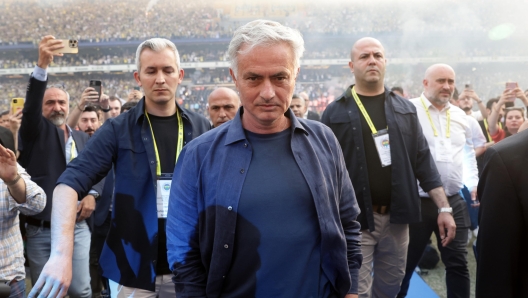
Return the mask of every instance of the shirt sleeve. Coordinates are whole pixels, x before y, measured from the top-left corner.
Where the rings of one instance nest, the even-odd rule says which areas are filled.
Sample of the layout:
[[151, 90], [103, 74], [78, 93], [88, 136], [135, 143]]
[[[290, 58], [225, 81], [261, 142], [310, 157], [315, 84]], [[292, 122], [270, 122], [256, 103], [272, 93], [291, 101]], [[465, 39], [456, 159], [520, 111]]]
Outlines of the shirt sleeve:
[[468, 117], [468, 121], [471, 128], [471, 133], [472, 137], [473, 145], [475, 149], [477, 148], [484, 147], [486, 143], [486, 138], [482, 132], [482, 130], [480, 126], [476, 120], [472, 117]]
[[471, 190], [472, 188], [477, 186], [478, 182], [478, 169], [477, 165], [475, 152], [473, 144], [473, 135], [471, 125], [468, 120], [468, 125], [465, 132], [466, 138], [466, 143], [464, 147], [463, 172], [463, 181], [467, 188]]
[[492, 140], [496, 143], [497, 143], [504, 139], [505, 137], [505, 131], [501, 128], [499, 127], [496, 134], [492, 135], [491, 136]]
[[9, 211], [18, 210], [22, 213], [28, 215], [32, 215], [36, 214], [40, 212], [45, 208], [46, 204], [46, 195], [44, 191], [36, 183], [32, 181], [30, 177], [27, 173], [24, 168], [17, 164], [19, 174], [24, 181], [26, 185], [26, 202], [21, 204], [17, 203], [8, 190], [6, 193], [8, 196], [9, 207]]
[[35, 78], [35, 79], [43, 82], [47, 81], [47, 70], [39, 67], [40, 66], [35, 66], [34, 70], [32, 74], [33, 78]]

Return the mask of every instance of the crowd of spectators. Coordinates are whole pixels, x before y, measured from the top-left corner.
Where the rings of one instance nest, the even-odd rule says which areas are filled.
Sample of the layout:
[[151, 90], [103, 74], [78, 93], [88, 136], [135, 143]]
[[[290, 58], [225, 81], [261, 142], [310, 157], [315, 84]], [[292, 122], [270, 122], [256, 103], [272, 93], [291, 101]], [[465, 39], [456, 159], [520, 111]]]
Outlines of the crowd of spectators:
[[[326, 68], [302, 68], [297, 80], [296, 93], [305, 92], [310, 96], [310, 110], [322, 113], [328, 104], [344, 92], [347, 86], [354, 82], [353, 76], [348, 68], [334, 66]], [[228, 68], [204, 69], [186, 69], [184, 81], [178, 90], [178, 95], [185, 107], [207, 115], [206, 106], [208, 96], [217, 86], [225, 86], [234, 87]], [[498, 69], [494, 66], [490, 66], [477, 69], [458, 67], [457, 72], [457, 82], [459, 82], [459, 88], [463, 88], [465, 84], [470, 83], [485, 101], [501, 94], [506, 81], [518, 82], [520, 86], [528, 86], [528, 81], [522, 66], [511, 69], [501, 65], [502, 69]], [[131, 73], [117, 74], [85, 74], [81, 73], [73, 76], [50, 76], [50, 84], [62, 84], [70, 93], [73, 104], [79, 99], [83, 90], [88, 86], [91, 79], [102, 79], [104, 94], [113, 95], [125, 100], [136, 85]], [[412, 67], [400, 67], [388, 68], [385, 78], [385, 85], [389, 87], [398, 86], [403, 88], [406, 96], [410, 98], [419, 96], [423, 88], [421, 81], [424, 66], [416, 66]], [[24, 97], [27, 84], [27, 78], [10, 78], [0, 77], [0, 110], [7, 110], [10, 99], [16, 97]]]
[[[0, 33], [0, 44], [36, 43], [43, 35], [52, 32], [58, 38], [74, 38], [88, 42], [101, 42], [131, 40], [139, 40], [149, 37], [158, 36], [173, 39], [189, 38], [210, 39], [231, 37], [235, 29], [248, 18], [262, 18], [275, 19], [300, 30], [304, 35], [338, 35], [347, 34], [404, 33], [460, 32], [485, 33], [500, 24], [523, 20], [522, 9], [526, 4], [521, 4], [515, 9], [496, 1], [461, 1], [450, 3], [448, 14], [436, 13], [446, 7], [443, 2], [417, 1], [402, 6], [399, 2], [384, 2], [382, 6], [372, 2], [347, 2], [295, 1], [281, 4], [264, 2], [246, 3], [227, 3], [216, 0], [182, 1], [176, 2], [167, 0], [151, 1], [131, 0], [106, 1], [102, 0], [64, 0], [60, 1], [40, 0], [5, 0], [0, 3]], [[526, 32], [526, 26], [517, 26], [516, 31], [521, 34]]]

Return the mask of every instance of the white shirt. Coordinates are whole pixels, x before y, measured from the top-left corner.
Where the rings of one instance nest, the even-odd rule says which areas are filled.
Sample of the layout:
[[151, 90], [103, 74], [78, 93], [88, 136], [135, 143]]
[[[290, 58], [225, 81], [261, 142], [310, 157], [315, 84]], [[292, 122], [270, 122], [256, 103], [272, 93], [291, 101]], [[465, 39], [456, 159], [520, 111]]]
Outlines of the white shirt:
[[[429, 145], [430, 151], [438, 169], [447, 196], [451, 196], [457, 194], [465, 184], [470, 189], [478, 185], [478, 172], [475, 154], [473, 146], [471, 129], [465, 112], [449, 103], [442, 110], [438, 110], [422, 93], [423, 101], [431, 116], [432, 121], [438, 133], [438, 137], [435, 137], [433, 129], [426, 113], [420, 97], [409, 100], [416, 106], [418, 118], [422, 127], [423, 133]], [[447, 124], [447, 110], [450, 110], [450, 135], [452, 160], [449, 162], [437, 161], [437, 154], [435, 146], [435, 138], [446, 138]], [[429, 195], [422, 190], [418, 184], [420, 197], [429, 197]]]
[[466, 115], [468, 120], [468, 124], [469, 124], [471, 130], [472, 140], [474, 148], [477, 148], [484, 147], [486, 143], [486, 138], [482, 132], [482, 130], [478, 122], [475, 118], [470, 115]]

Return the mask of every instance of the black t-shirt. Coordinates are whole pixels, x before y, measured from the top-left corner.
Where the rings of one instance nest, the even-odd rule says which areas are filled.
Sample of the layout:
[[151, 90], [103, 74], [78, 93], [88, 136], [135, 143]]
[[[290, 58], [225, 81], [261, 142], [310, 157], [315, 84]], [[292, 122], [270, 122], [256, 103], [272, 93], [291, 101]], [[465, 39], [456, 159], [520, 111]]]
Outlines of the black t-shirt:
[[331, 297], [334, 289], [321, 268], [321, 235], [317, 213], [310, 189], [293, 155], [291, 148], [291, 131], [287, 130], [273, 134], [257, 134], [246, 131], [247, 138], [252, 147], [253, 154], [239, 199], [233, 254], [230, 270], [225, 278], [222, 297]]
[[[391, 166], [382, 167], [378, 152], [373, 139], [370, 127], [360, 111], [360, 116], [362, 128], [362, 133], [367, 166], [372, 204], [384, 206], [389, 206], [391, 199], [391, 191], [392, 187], [391, 180]], [[366, 96], [358, 95], [369, 116], [377, 131], [378, 130], [387, 129], [387, 123], [385, 113], [385, 93], [375, 96]]]
[[[176, 153], [178, 137], [178, 123], [176, 115], [165, 117], [160, 117], [148, 114], [152, 126], [158, 151], [161, 169], [161, 173], [173, 173], [176, 160]], [[166, 219], [158, 219], [158, 259], [156, 267], [156, 273], [159, 275], [171, 273], [167, 259], [166, 236]]]

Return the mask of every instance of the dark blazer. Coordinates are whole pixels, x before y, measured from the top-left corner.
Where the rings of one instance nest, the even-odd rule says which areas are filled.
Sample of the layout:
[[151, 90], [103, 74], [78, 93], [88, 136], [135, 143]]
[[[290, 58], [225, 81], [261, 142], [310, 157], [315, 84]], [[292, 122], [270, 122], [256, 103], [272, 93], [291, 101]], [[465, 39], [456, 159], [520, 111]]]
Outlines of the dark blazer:
[[479, 181], [478, 190], [479, 198], [481, 202], [479, 214], [479, 230], [477, 242], [477, 272], [476, 297], [528, 297], [528, 170], [528, 130], [507, 138], [486, 150], [484, 168]]
[[[40, 220], [50, 221], [52, 204], [52, 195], [58, 178], [66, 168], [65, 147], [64, 131], [53, 124], [42, 115], [42, 104], [47, 82], [43, 82], [31, 77], [28, 86], [20, 130], [20, 151], [19, 164], [26, 169], [32, 180], [44, 190], [47, 197], [47, 201], [45, 209], [40, 213], [31, 217]], [[83, 132], [72, 130], [72, 136], [79, 153], [84, 148], [89, 136]], [[102, 190], [102, 186], [93, 187], [99, 194]], [[79, 194], [80, 200], [87, 194]]]
[[307, 119], [311, 120], [320, 121], [320, 115], [317, 113], [312, 111], [308, 111], [307, 118]]
[[10, 149], [11, 150], [16, 154], [15, 150], [14, 141], [14, 137], [11, 131], [8, 129], [4, 127], [0, 127], [0, 144], [6, 148]]

